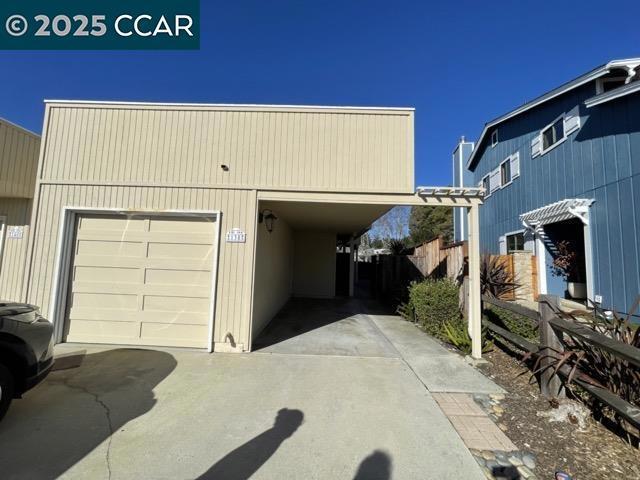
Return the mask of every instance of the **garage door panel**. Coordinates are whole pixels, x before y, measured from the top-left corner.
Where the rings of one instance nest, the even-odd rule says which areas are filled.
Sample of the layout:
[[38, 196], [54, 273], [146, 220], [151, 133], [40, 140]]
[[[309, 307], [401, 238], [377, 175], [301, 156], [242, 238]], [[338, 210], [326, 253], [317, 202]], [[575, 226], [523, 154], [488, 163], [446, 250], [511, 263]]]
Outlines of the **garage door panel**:
[[145, 226], [146, 219], [143, 217], [129, 216], [113, 216], [96, 214], [94, 215], [82, 215], [78, 220], [79, 230], [84, 231], [96, 230], [117, 231], [146, 231], [146, 224]]
[[150, 345], [207, 347], [210, 317], [213, 260], [216, 254], [214, 222], [197, 218], [165, 217], [136, 217], [132, 219], [116, 216], [90, 216], [79, 218], [72, 278], [68, 341], [77, 341]]
[[185, 259], [198, 259], [204, 264], [211, 263], [212, 257], [213, 247], [209, 244], [179, 243], [166, 243], [154, 242], [149, 244], [147, 254], [149, 258], [162, 258]]
[[147, 258], [145, 266], [149, 269], [186, 270], [206, 270], [211, 271], [213, 259], [212, 258], [204, 259], [194, 259], [182, 258], [178, 259], [174, 258]]
[[113, 255], [115, 256], [110, 256], [106, 255], [102, 256], [90, 255], [78, 255], [74, 261], [74, 266], [93, 267], [118, 268], [129, 268], [135, 270], [143, 269], [146, 265], [144, 257], [128, 257]]
[[112, 340], [127, 342], [139, 338], [140, 330], [140, 322], [119, 322], [103, 321], [85, 320], [75, 319], [71, 325], [67, 338], [68, 341], [79, 342], [93, 342], [100, 340], [110, 339], [110, 342], [116, 343]]
[[74, 292], [72, 295], [72, 307], [88, 307], [113, 309], [132, 310], [136, 310], [138, 307], [138, 302], [137, 295], [133, 294], [126, 294], [120, 293], [116, 294], [102, 293], [96, 293]]
[[[97, 282], [106, 283], [114, 282], [130, 284], [134, 284], [139, 282], [140, 268], [134, 268], [122, 267], [87, 265], [88, 266], [76, 265], [73, 276], [75, 283], [89, 282], [93, 283]], [[76, 291], [75, 286], [73, 291]]]
[[141, 338], [152, 341], [156, 344], [163, 344], [169, 342], [174, 346], [191, 347], [197, 347], [202, 345], [202, 339], [208, 336], [208, 326], [192, 325], [164, 324], [159, 324], [143, 323], [141, 327]]
[[214, 240], [214, 236], [212, 232], [207, 234], [203, 234], [186, 232], [155, 232], [157, 233], [147, 232], [145, 239], [148, 241], [156, 243], [183, 244], [201, 244], [211, 246]]
[[150, 285], [146, 284], [142, 286], [140, 293], [145, 296], [160, 296], [165, 297], [170, 301], [175, 298], [179, 302], [183, 299], [200, 298], [205, 299], [208, 305], [211, 292], [209, 288], [190, 285]]
[[149, 295], [144, 297], [143, 310], [148, 311], [176, 312], [208, 313], [210, 302], [208, 297], [202, 298], [180, 297], [157, 296]]
[[129, 257], [143, 257], [146, 252], [145, 243], [141, 242], [120, 241], [112, 240], [92, 240], [78, 239], [76, 249], [76, 255], [106, 256], [116, 256], [114, 255]]
[[199, 286], [207, 288], [211, 288], [212, 275], [210, 270], [185, 270], [163, 269], [146, 269], [145, 274], [145, 284], [158, 285], [172, 285]]
[[129, 296], [160, 296], [167, 297], [171, 302], [171, 298], [177, 298], [179, 303], [183, 298], [202, 298], [209, 302], [210, 288], [191, 285], [153, 285], [137, 283], [111, 282], [73, 282], [73, 289], [74, 294], [118, 295], [117, 294]]
[[134, 311], [87, 308], [74, 308], [73, 314], [70, 318], [72, 325], [74, 320], [93, 321], [122, 322], [140, 322], [169, 324], [208, 325], [209, 321], [209, 312], [204, 313], [188, 312], [139, 311]]
[[164, 232], [179, 233], [183, 235], [189, 233], [204, 234], [209, 235], [213, 230], [212, 226], [215, 222], [212, 220], [208, 221], [204, 219], [196, 217], [187, 217], [181, 218], [179, 222], [173, 221], [176, 219], [158, 217], [149, 219], [149, 230], [151, 233], [160, 232]]

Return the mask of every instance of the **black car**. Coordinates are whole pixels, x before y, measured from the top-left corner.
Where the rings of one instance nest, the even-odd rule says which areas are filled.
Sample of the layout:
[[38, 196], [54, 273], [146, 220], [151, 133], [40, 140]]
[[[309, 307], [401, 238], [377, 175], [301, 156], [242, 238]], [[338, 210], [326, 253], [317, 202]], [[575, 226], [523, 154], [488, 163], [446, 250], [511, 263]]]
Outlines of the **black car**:
[[25, 392], [36, 385], [47, 376], [53, 365], [53, 325], [46, 319], [40, 315], [38, 307], [29, 304], [5, 302], [0, 302], [0, 420], [4, 417], [13, 398], [19, 398]]

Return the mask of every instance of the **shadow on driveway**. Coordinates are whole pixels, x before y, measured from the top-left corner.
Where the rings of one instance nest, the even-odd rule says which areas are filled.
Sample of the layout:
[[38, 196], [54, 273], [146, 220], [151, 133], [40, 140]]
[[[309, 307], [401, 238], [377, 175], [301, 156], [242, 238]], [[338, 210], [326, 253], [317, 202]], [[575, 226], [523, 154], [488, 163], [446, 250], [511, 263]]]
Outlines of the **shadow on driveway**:
[[272, 320], [253, 343], [253, 350], [258, 351], [291, 339], [336, 323], [345, 321], [358, 314], [381, 315], [391, 315], [394, 311], [374, 300], [350, 298], [317, 299], [309, 298], [292, 298]]
[[23, 398], [14, 402], [0, 427], [0, 450], [2, 458], [1, 475], [3, 480], [28, 478], [32, 479], [57, 478], [106, 440], [105, 457], [106, 468], [110, 471], [110, 449], [111, 435], [132, 420], [150, 411], [156, 403], [153, 389], [175, 369], [177, 363], [173, 356], [165, 352], [150, 350], [123, 348], [92, 353], [82, 357], [80, 366], [66, 358], [62, 363], [73, 367], [52, 372], [46, 380]]
[[[275, 453], [282, 443], [296, 431], [303, 422], [304, 414], [299, 410], [284, 408], [278, 411], [273, 427], [269, 429], [232, 451], [214, 465], [206, 472], [200, 476], [198, 480], [212, 480], [216, 479], [237, 480], [247, 480]], [[292, 475], [296, 472], [292, 471]]]
[[355, 477], [354, 480], [389, 480], [391, 477], [391, 470], [392, 462], [390, 457], [387, 453], [377, 450], [365, 458], [360, 465]]

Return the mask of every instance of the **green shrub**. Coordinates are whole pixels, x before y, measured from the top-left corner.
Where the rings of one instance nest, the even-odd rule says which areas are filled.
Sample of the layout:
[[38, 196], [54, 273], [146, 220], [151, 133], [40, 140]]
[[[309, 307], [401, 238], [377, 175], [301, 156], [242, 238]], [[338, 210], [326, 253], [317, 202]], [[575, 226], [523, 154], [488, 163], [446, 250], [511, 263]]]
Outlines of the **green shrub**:
[[444, 324], [448, 322], [460, 321], [459, 296], [458, 288], [455, 283], [447, 279], [440, 279], [436, 280], [428, 279], [419, 283], [412, 283], [409, 289], [409, 302], [410, 308], [414, 315], [417, 323], [428, 333], [438, 338], [444, 339]]
[[[472, 342], [468, 332], [467, 324], [461, 320], [448, 322], [443, 325], [443, 328], [446, 341], [457, 348], [463, 353], [468, 355], [472, 353]], [[493, 342], [487, 340], [486, 335], [486, 328], [482, 328], [482, 353], [486, 353], [493, 350]]]
[[523, 337], [536, 343], [539, 341], [539, 335], [536, 327], [530, 320], [523, 316], [495, 306], [486, 304], [485, 314], [491, 322], [503, 327], [515, 334]]

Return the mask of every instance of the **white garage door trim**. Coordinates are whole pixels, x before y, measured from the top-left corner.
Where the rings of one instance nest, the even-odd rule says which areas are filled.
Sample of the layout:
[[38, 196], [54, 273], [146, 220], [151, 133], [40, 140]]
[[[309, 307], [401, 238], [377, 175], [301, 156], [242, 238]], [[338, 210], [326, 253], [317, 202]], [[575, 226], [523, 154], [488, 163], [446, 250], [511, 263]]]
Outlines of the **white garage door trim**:
[[63, 339], [69, 284], [73, 247], [74, 230], [77, 216], [87, 214], [122, 215], [165, 216], [175, 216], [210, 218], [215, 219], [215, 226], [214, 241], [217, 253], [213, 256], [211, 298], [209, 313], [208, 338], [207, 351], [213, 352], [213, 335], [215, 316], [218, 268], [220, 249], [221, 212], [217, 210], [213, 211], [203, 210], [152, 210], [104, 208], [95, 208], [64, 206], [61, 212], [56, 259], [49, 313], [50, 320], [54, 326], [54, 335], [55, 343], [61, 343]]

